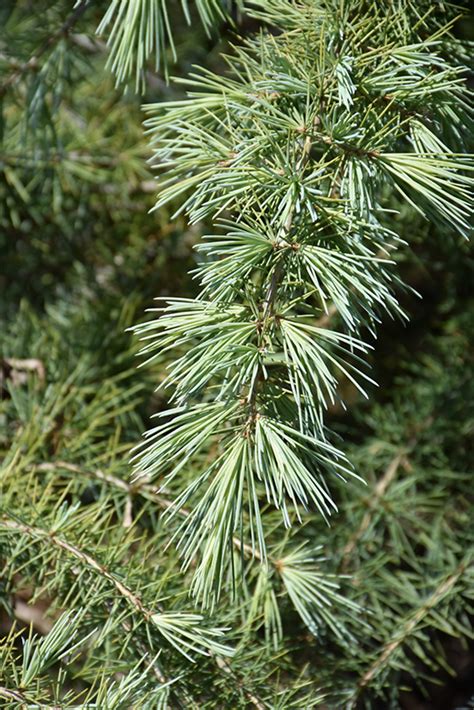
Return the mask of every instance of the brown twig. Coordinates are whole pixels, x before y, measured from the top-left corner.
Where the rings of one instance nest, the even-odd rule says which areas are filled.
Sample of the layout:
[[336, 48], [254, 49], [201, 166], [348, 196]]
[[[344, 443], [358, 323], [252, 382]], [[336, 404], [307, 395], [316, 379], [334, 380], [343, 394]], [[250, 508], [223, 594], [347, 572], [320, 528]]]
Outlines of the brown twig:
[[[0, 521], [0, 526], [12, 530], [16, 530], [32, 537], [46, 540], [60, 549], [67, 552], [107, 579], [137, 612], [149, 623], [155, 613], [144, 605], [140, 597], [119, 580], [116, 576], [89, 554], [55, 534], [41, 528], [37, 528], [3, 517]], [[220, 659], [210, 651], [210, 656], [221, 670], [234, 676], [236, 682], [246, 695], [249, 701], [259, 710], [265, 710], [265, 705], [250, 691], [243, 686], [242, 682], [238, 679], [226, 661]], [[134, 487], [118, 478], [99, 472], [98, 478], [129, 492]], [[80, 470], [77, 466], [59, 461], [57, 465], [75, 472]], [[160, 496], [159, 501], [162, 506], [171, 507], [173, 503]], [[52, 470], [55, 464], [40, 464], [39, 468], [43, 470]], [[167, 681], [160, 669], [154, 671], [162, 683]], [[188, 511], [179, 508], [180, 514], [189, 515]], [[151, 486], [147, 486], [148, 493], [154, 493]], [[158, 612], [163, 613], [162, 607], [157, 605]]]
[[14, 691], [1, 686], [0, 687], [0, 696], [7, 700], [21, 704], [20, 707], [25, 708], [29, 706], [29, 702], [23, 694], [18, 691]]
[[[87, 471], [76, 465], [63, 461], [58, 461], [53, 463], [49, 462], [40, 463], [34, 467], [38, 471], [53, 471], [59, 468], [100, 480], [116, 488], [118, 488], [127, 494], [127, 500], [131, 500], [134, 496], [139, 495], [158, 504], [162, 508], [166, 510], [174, 508], [174, 502], [159, 493], [156, 488], [150, 484], [138, 481], [136, 484], [130, 484], [126, 481], [118, 477], [105, 473], [101, 470]], [[233, 543], [237, 549], [242, 550], [249, 557], [253, 557], [261, 561], [262, 558], [259, 552], [250, 545], [242, 542], [239, 538], [233, 537]], [[186, 518], [191, 514], [191, 511], [181, 506], [177, 511], [180, 516]], [[127, 512], [124, 517], [127, 519]]]
[[37, 69], [39, 59], [57, 42], [62, 38], [68, 36], [71, 30], [90, 5], [89, 0], [82, 0], [68, 17], [58, 30], [51, 35], [46, 40], [30, 58], [29, 60], [18, 67], [0, 85], [0, 96], [4, 95], [10, 87], [14, 85], [21, 77], [25, 73], [29, 71], [33, 71]]
[[48, 607], [43, 607], [36, 604], [30, 604], [26, 601], [18, 596], [16, 596], [13, 610], [15, 618], [28, 627], [31, 626], [43, 636], [47, 634], [53, 626], [54, 622], [52, 619], [45, 616], [45, 612]]
[[466, 568], [466, 563], [462, 562], [458, 567], [454, 573], [441, 582], [424, 604], [407, 620], [395, 637], [383, 646], [382, 651], [378, 657], [372, 664], [359, 681], [357, 687], [357, 694], [372, 681], [386, 662], [394, 653], [425, 617], [436, 605], [452, 588], [463, 574]]
[[[32, 707], [32, 704], [23, 693], [17, 690], [11, 690], [0, 685], [0, 697], [13, 702], [18, 703], [18, 708], [26, 709]], [[35, 702], [34, 705], [42, 710], [62, 710], [61, 706], [39, 703]]]
[[41, 360], [34, 358], [21, 359], [17, 358], [5, 357], [2, 362], [9, 370], [8, 374], [15, 383], [15, 379], [19, 380], [16, 373], [23, 371], [36, 371], [41, 382], [44, 382], [46, 377], [46, 372], [44, 364]]
[[350, 538], [344, 548], [341, 566], [344, 572], [347, 568], [352, 554], [358, 542], [370, 525], [373, 516], [373, 512], [388, 488], [396, 476], [400, 465], [404, 461], [406, 453], [405, 449], [398, 452], [388, 465], [383, 475], [379, 480], [373, 491], [373, 496], [369, 502], [369, 510], [365, 513], [359, 526]]

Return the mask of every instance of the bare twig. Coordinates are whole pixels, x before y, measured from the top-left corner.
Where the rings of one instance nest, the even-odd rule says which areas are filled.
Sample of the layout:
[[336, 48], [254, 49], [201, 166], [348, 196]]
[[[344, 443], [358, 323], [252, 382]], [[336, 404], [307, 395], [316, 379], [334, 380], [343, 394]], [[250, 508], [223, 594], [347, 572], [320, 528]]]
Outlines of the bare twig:
[[43, 635], [47, 635], [53, 626], [53, 620], [49, 618], [45, 617], [45, 609], [31, 604], [26, 603], [23, 599], [15, 598], [14, 613], [16, 619], [28, 626], [32, 625], [35, 629]]
[[[25, 710], [32, 707], [32, 703], [27, 698], [24, 694], [17, 690], [11, 690], [4, 687], [0, 686], [0, 697], [1, 697], [12, 702], [18, 703], [17, 708], [20, 709]], [[35, 702], [33, 705], [41, 710], [62, 710], [61, 706], [39, 703]]]

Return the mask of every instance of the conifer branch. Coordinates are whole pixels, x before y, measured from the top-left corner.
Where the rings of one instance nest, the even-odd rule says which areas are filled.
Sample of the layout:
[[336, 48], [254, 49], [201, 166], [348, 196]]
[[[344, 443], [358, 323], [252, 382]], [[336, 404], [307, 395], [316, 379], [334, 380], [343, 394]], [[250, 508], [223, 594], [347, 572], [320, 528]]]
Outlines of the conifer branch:
[[[350, 606], [338, 592], [339, 580], [337, 576], [325, 574], [323, 566], [316, 564], [324, 559], [316, 560], [306, 552], [302, 554], [293, 544], [293, 551], [288, 544], [282, 551], [281, 546], [262, 560], [258, 550], [245, 543], [235, 535], [232, 540], [235, 550], [240, 552], [248, 559], [267, 565], [281, 582], [285, 591], [293, 600], [297, 600], [304, 612], [305, 623], [314, 631], [321, 622], [318, 610], [311, 607], [318, 598], [319, 588], [331, 593], [333, 604]], [[98, 470], [92, 472], [85, 471], [78, 466], [62, 461], [35, 465], [35, 471], [54, 471], [60, 468], [104, 482], [126, 493], [128, 503], [136, 494], [156, 504], [164, 510], [169, 511], [175, 507], [173, 502], [159, 493], [154, 487], [139, 480], [134, 485]], [[305, 601], [299, 598], [300, 592], [292, 580], [299, 575], [306, 575], [312, 578], [313, 588]], [[186, 521], [191, 517], [192, 511], [182, 507], [175, 512]], [[218, 657], [211, 653], [216, 663], [228, 673], [233, 672], [227, 663], [220, 661]], [[249, 701], [254, 704], [252, 692], [244, 689]], [[345, 633], [343, 623], [339, 619], [338, 632]], [[325, 620], [334, 623], [329, 613]]]
[[212, 636], [219, 636], [221, 632], [211, 631], [207, 633], [201, 630], [197, 624], [201, 621], [202, 617], [190, 614], [166, 612], [160, 604], [156, 604], [156, 609], [151, 609], [144, 604], [140, 596], [134, 592], [104, 565], [99, 562], [91, 555], [52, 531], [33, 526], [4, 516], [0, 520], [0, 528], [10, 531], [19, 533], [52, 546], [72, 556], [102, 578], [109, 582], [122, 598], [148, 623], [155, 627], [166, 640], [179, 651], [188, 657], [189, 649], [208, 656], [208, 648], [222, 654], [231, 650], [214, 641]]
[[373, 495], [369, 498], [368, 503], [369, 510], [364, 515], [359, 526], [349, 539], [343, 550], [341, 566], [343, 572], [347, 570], [350, 564], [351, 556], [355, 549], [358, 542], [370, 526], [374, 513], [378, 508], [381, 500], [396, 477], [399, 470], [400, 466], [407, 468], [408, 462], [407, 458], [416, 446], [422, 433], [431, 425], [433, 418], [431, 415], [416, 427], [416, 433], [411, 436], [406, 446], [401, 448], [390, 461], [383, 474], [373, 489]]
[[[173, 36], [174, 30], [169, 12], [168, 0], [112, 0], [96, 32], [103, 35], [111, 25], [107, 43], [110, 48], [108, 65], [116, 76], [118, 85], [134, 75], [136, 90], [145, 85], [144, 79], [149, 60], [154, 60], [155, 71], [163, 68], [166, 74], [168, 70], [167, 50], [169, 49], [176, 63], [177, 57]], [[204, 28], [208, 34], [220, 22], [230, 17], [226, 14], [225, 3], [220, 0], [196, 0], [197, 13]], [[191, 17], [187, 0], [180, 0], [179, 5], [187, 24], [191, 24]]]
[[[10, 0], [0, 7], [0, 60], [7, 83], [0, 119], [3, 156], [0, 221], [6, 240], [2, 329], [4, 359], [0, 364], [0, 448], [1, 454], [0, 573], [0, 704], [25, 707], [190, 708], [230, 707], [295, 708], [404, 704], [407, 687], [421, 687], [432, 698], [431, 679], [454, 686], [457, 667], [450, 668], [451, 645], [472, 638], [471, 492], [469, 486], [472, 384], [468, 334], [474, 329], [465, 287], [472, 275], [465, 242], [453, 242], [450, 232], [468, 236], [472, 214], [474, 110], [465, 79], [470, 46], [456, 39], [455, 9], [442, 1], [400, 0], [395, 4], [308, 0], [192, 0], [188, 16], [186, 0], [113, 0], [104, 6], [104, 42], [93, 39], [96, 2], [70, 30], [65, 0], [39, 0], [34, 13]], [[204, 34], [194, 21], [213, 34], [229, 10], [244, 32], [259, 27], [258, 36], [238, 40], [214, 70], [196, 69], [170, 86], [166, 72], [173, 55], [173, 35], [179, 38], [179, 73], [205, 54], [196, 42]], [[147, 179], [137, 94], [116, 92], [103, 65], [108, 58], [118, 84], [133, 79], [159, 102], [145, 109], [158, 182]], [[405, 239], [417, 248], [402, 254], [403, 272], [423, 295], [437, 285], [405, 337], [396, 250], [406, 248]], [[134, 369], [135, 345], [125, 331], [157, 285], [163, 295], [153, 315], [136, 329], [153, 368]], [[153, 378], [166, 390], [150, 402], [160, 410], [134, 456], [135, 478], [127, 479], [127, 451], [143, 430]], [[367, 341], [380, 333], [382, 342], [375, 352], [385, 390], [360, 408], [357, 397], [372, 396]], [[188, 260], [188, 246], [201, 232], [194, 263], [195, 289], [183, 282], [175, 256]], [[158, 192], [155, 216], [146, 219], [153, 183]], [[369, 482], [368, 492], [343, 482], [354, 475]], [[223, 633], [236, 652], [231, 661], [224, 659]], [[164, 78], [150, 73], [158, 59]], [[459, 550], [467, 551], [461, 575]], [[354, 413], [345, 417], [343, 397]], [[182, 216], [171, 226], [170, 211]]]
[[[34, 465], [34, 469], [37, 471], [51, 472], [60, 469], [102, 481], [126, 493], [130, 499], [138, 495], [150, 500], [166, 511], [172, 510], [176, 504], [173, 501], [160, 494], [156, 486], [150, 485], [139, 479], [135, 483], [130, 483], [126, 480], [106, 473], [97, 469], [91, 471], [65, 461], [56, 461], [54, 462], [44, 462]], [[234, 537], [233, 542], [237, 550], [241, 550], [249, 557], [254, 557], [258, 560], [262, 560], [258, 550], [254, 549], [249, 545], [242, 542], [240, 538]], [[181, 506], [177, 512], [181, 516], [185, 518], [191, 516], [191, 511]]]
[[36, 540], [44, 541], [71, 555], [108, 581], [131, 606], [148, 622], [151, 620], [155, 612], [145, 607], [142, 602], [139, 596], [134, 593], [103, 565], [96, 560], [89, 554], [66, 540], [58, 536], [53, 532], [29, 525], [4, 517], [0, 519], [0, 526], [5, 529], [18, 532], [26, 535]]
[[[456, 570], [441, 582], [427, 599], [425, 603], [409, 617], [394, 637], [384, 645], [380, 654], [359, 680], [358, 685], [357, 696], [366, 687], [370, 684], [400, 647], [444, 597], [450, 593], [455, 585], [465, 572], [468, 565], [464, 560], [456, 569]], [[355, 698], [350, 706], [354, 708]]]
[[374, 488], [373, 493], [368, 502], [369, 509], [364, 515], [358, 528], [352, 535], [344, 548], [341, 566], [343, 571], [346, 571], [350, 563], [351, 556], [357, 544], [369, 527], [373, 516], [373, 511], [378, 509], [379, 504], [385, 493], [397, 474], [399, 467], [404, 463], [407, 451], [403, 448], [392, 459], [381, 477]]
[[4, 79], [0, 84], [0, 97], [4, 95], [25, 73], [38, 70], [39, 61], [45, 53], [49, 51], [58, 41], [68, 36], [74, 27], [84, 14], [90, 5], [92, 0], [80, 0], [74, 9], [59, 28], [48, 37], [29, 59], [18, 67], [15, 67], [9, 76]]
[[[156, 143], [156, 164], [166, 171], [156, 208], [180, 198], [191, 222], [228, 215], [222, 226], [228, 233], [209, 237], [198, 248], [208, 259], [196, 270], [203, 289], [197, 301], [169, 300], [158, 319], [136, 328], [146, 342], [143, 351], [152, 361], [159, 352], [188, 349], [171, 367], [165, 385], [173, 387], [170, 410], [159, 415], [164, 422], [147, 434], [136, 468], [152, 479], [164, 475], [173, 481], [209, 447], [217, 453], [214, 462], [184, 488], [176, 501], [176, 511], [195, 499], [191, 514], [175, 536], [187, 569], [207, 530], [192, 590], [207, 603], [219, 593], [236, 530], [247, 531], [263, 562], [266, 558], [265, 533], [259, 503], [262, 496], [281, 513], [286, 527], [301, 517], [300, 509], [314, 506], [327, 518], [336, 507], [327, 487], [328, 474], [345, 477], [353, 474], [342, 453], [329, 444], [323, 411], [338, 398], [337, 373], [345, 377], [366, 397], [364, 382], [373, 383], [364, 370], [363, 357], [370, 347], [357, 337], [362, 327], [373, 331], [384, 313], [404, 318], [394, 294], [392, 264], [385, 258], [387, 241], [401, 241], [380, 222], [384, 190], [400, 191], [408, 204], [419, 197], [427, 216], [454, 214], [456, 227], [464, 234], [473, 203], [469, 193], [471, 162], [445, 150], [440, 154], [427, 151], [428, 129], [418, 108], [421, 91], [430, 107], [430, 120], [436, 121], [440, 92], [460, 91], [459, 70], [434, 54], [431, 40], [412, 40], [398, 50], [396, 21], [388, 17], [394, 44], [378, 36], [381, 18], [357, 14], [349, 23], [330, 8], [316, 12], [310, 3], [291, 12], [292, 31], [298, 16], [300, 34], [264, 35], [227, 58], [230, 76], [192, 75], [189, 100], [149, 107], [155, 115], [147, 123]], [[371, 99], [386, 87], [387, 65], [403, 97], [404, 111]], [[340, 60], [336, 39], [326, 29], [341, 24], [341, 34], [355, 32], [351, 60]], [[327, 327], [332, 312], [338, 310], [345, 330], [335, 331], [313, 325], [318, 320]], [[372, 33], [373, 48], [367, 57], [363, 27]], [[406, 135], [415, 130], [413, 153], [405, 153]], [[197, 494], [206, 481], [208, 486], [200, 500]], [[441, 182], [449, 187], [441, 200]], [[438, 67], [435, 78], [428, 67]]]
[[[27, 699], [23, 694], [16, 690], [11, 690], [7, 688], [0, 686], [0, 696], [9, 701], [19, 703], [27, 707], [29, 703]], [[58, 710], [60, 709], [55, 707], [54, 710]]]
[[[201, 631], [196, 624], [202, 617], [184, 613], [171, 613], [164, 610], [161, 604], [156, 604], [154, 609], [147, 607], [143, 602], [139, 594], [134, 592], [104, 565], [88, 553], [52, 532], [5, 517], [0, 519], [0, 528], [23, 533], [34, 539], [44, 541], [71, 555], [113, 585], [121, 597], [149, 624], [156, 628], [173, 646], [187, 657], [190, 650], [210, 656], [220, 670], [233, 677], [251, 704], [261, 710], [265, 706], [235, 675], [228, 663], [222, 658], [223, 654], [232, 652], [230, 648], [214, 641], [213, 636], [220, 636], [214, 631]], [[160, 683], [169, 682], [159, 667], [153, 662], [152, 669]], [[80, 468], [62, 461], [55, 465], [76, 472], [82, 472]], [[119, 482], [129, 488], [128, 484], [115, 477], [105, 476], [99, 478], [115, 485]], [[126, 620], [121, 623], [126, 631], [130, 631], [131, 627]], [[51, 470], [47, 463], [43, 470]], [[123, 490], [124, 486], [118, 486]]]

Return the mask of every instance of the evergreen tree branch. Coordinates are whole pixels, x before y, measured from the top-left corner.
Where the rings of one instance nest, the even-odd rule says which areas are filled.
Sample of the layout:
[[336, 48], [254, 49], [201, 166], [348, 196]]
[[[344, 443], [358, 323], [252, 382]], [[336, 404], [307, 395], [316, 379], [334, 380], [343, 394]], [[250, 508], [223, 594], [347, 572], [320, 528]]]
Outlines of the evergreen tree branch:
[[[54, 532], [22, 523], [4, 516], [0, 520], [0, 526], [4, 529], [24, 534], [33, 539], [43, 541], [67, 553], [86, 565], [90, 569], [108, 581], [125, 600], [143, 617], [146, 622], [152, 621], [155, 611], [146, 607], [141, 600], [139, 595], [136, 594], [119, 580], [115, 575], [88, 553], [80, 549], [61, 537], [57, 536]], [[163, 609], [158, 605], [158, 610], [163, 614]]]
[[[311, 595], [321, 586], [327, 585], [326, 590], [331, 587], [332, 603], [340, 604], [343, 598], [336, 592], [340, 580], [334, 575], [327, 575], [309, 554], [300, 555], [296, 546], [292, 551], [290, 546], [286, 544], [282, 551], [281, 545], [277, 545], [274, 551], [263, 561], [258, 550], [245, 543], [235, 535], [232, 540], [235, 550], [242, 553], [246, 558], [267, 565], [281, 582], [286, 592], [292, 600], [298, 600], [301, 609], [308, 607], [308, 611], [303, 613], [303, 620], [314, 630], [320, 622], [317, 611], [311, 608], [312, 602]], [[104, 482], [126, 493], [126, 507], [136, 495], [141, 496], [157, 505], [165, 511], [171, 511], [175, 507], [173, 502], [159, 493], [155, 487], [145, 483], [139, 479], [133, 484], [99, 470], [92, 471], [85, 471], [79, 466], [62, 461], [58, 461], [54, 463], [44, 463], [35, 465], [35, 471], [54, 471], [62, 469]], [[313, 577], [313, 589], [309, 595], [305, 592], [299, 600], [300, 591], [293, 587], [293, 575], [305, 574]], [[192, 511], [182, 507], [177, 510], [177, 514], [186, 520], [192, 515]], [[232, 671], [228, 663], [220, 661], [218, 657], [211, 654], [218, 665], [231, 674]], [[252, 694], [249, 690], [245, 690], [246, 695], [253, 704]], [[342, 631], [345, 627], [340, 619], [338, 630]], [[306, 595], [307, 599], [303, 601]]]
[[[427, 598], [425, 603], [408, 618], [394, 637], [384, 645], [380, 654], [374, 661], [370, 667], [358, 681], [357, 697], [363, 689], [370, 685], [400, 647], [415, 630], [439, 603], [443, 598], [451, 593], [456, 584], [466, 571], [469, 566], [469, 562], [463, 561], [458, 566], [454, 572], [440, 582], [431, 595]], [[354, 698], [350, 707], [354, 707], [357, 698]]]
[[[103, 34], [112, 25], [107, 42], [110, 48], [108, 65], [116, 76], [118, 85], [134, 75], [137, 89], [145, 85], [144, 79], [148, 61], [153, 58], [156, 72], [163, 67], [166, 74], [168, 70], [167, 49], [171, 50], [172, 58], [176, 62], [177, 58], [173, 35], [172, 23], [169, 12], [168, 0], [112, 0], [97, 30], [98, 34]], [[224, 2], [220, 0], [196, 0], [196, 6], [199, 18], [204, 28], [208, 33], [220, 22], [228, 18]], [[192, 24], [187, 0], [180, 0], [179, 4], [187, 23]]]
[[[17, 690], [13, 690], [0, 686], [0, 696], [7, 700], [12, 702], [19, 703], [26, 707], [28, 706], [29, 702], [25, 695], [21, 693]], [[60, 710], [56, 706], [51, 710]], [[44, 705], [40, 707], [45, 707]]]
[[[128, 498], [131, 499], [136, 495], [142, 496], [153, 502], [166, 511], [172, 510], [176, 504], [173, 501], [160, 494], [155, 486], [146, 483], [139, 479], [132, 483], [97, 469], [93, 471], [85, 470], [83, 467], [64, 461], [59, 460], [54, 462], [44, 462], [34, 465], [34, 470], [38, 471], [51, 472], [60, 469], [74, 473], [104, 482], [126, 493]], [[261, 561], [261, 557], [258, 551], [242, 541], [239, 537], [234, 537], [233, 542], [237, 550], [243, 550], [246, 556], [253, 557]], [[178, 514], [186, 519], [191, 515], [191, 511], [183, 507], [179, 507]]]
[[0, 97], [4, 95], [9, 89], [17, 83], [25, 73], [38, 70], [39, 61], [56, 43], [62, 39], [67, 38], [77, 23], [84, 14], [90, 5], [90, 0], [80, 0], [74, 9], [59, 28], [53, 32], [33, 54], [28, 60], [12, 71], [10, 75], [3, 80], [0, 84]]
[[346, 571], [350, 563], [351, 556], [358, 542], [367, 530], [372, 520], [372, 511], [377, 508], [387, 489], [396, 477], [399, 468], [406, 460], [407, 450], [401, 449], [390, 462], [381, 478], [379, 480], [374, 488], [373, 495], [368, 502], [369, 509], [364, 515], [358, 528], [352, 535], [344, 548], [341, 566], [343, 571]]
[[[171, 227], [167, 208], [148, 222], [141, 187], [147, 181], [136, 97], [115, 92], [102, 64], [104, 49], [86, 38], [95, 12], [85, 13], [80, 33], [56, 42], [39, 60], [37, 73], [27, 69], [4, 96], [3, 226], [7, 241], [7, 317], [2, 321], [5, 358], [0, 365], [0, 448], [6, 459], [0, 475], [4, 518], [31, 530], [0, 526], [0, 626], [8, 635], [0, 645], [1, 689], [22, 695], [30, 706], [181, 708], [245, 707], [284, 709], [359, 704], [397, 706], [405, 701], [407, 686], [433, 697], [432, 678], [452, 689], [451, 648], [472, 637], [472, 565], [450, 586], [462, 552], [472, 549], [469, 476], [472, 424], [467, 285], [473, 276], [466, 244], [452, 242], [450, 231], [466, 234], [472, 211], [472, 159], [468, 156], [473, 110], [463, 77], [469, 49], [451, 36], [453, 8], [441, 2], [402, 0], [391, 6], [363, 1], [241, 0], [246, 12], [271, 27], [233, 49], [217, 72], [192, 70], [188, 97], [149, 108], [148, 126], [160, 176], [157, 202], [208, 226], [196, 249], [197, 297], [161, 299], [154, 319], [140, 325], [144, 353], [154, 367], [134, 370], [135, 349], [123, 330], [157, 287], [162, 294], [194, 295], [174, 261], [205, 228], [183, 230], [184, 218]], [[40, 2], [34, 13], [9, 0], [0, 7], [4, 53], [0, 58], [7, 79], [64, 20], [67, 1]], [[190, 648], [172, 644], [208, 624], [184, 614], [188, 589], [238, 651], [229, 663], [207, 645], [199, 664]], [[417, 248], [402, 256], [403, 272], [427, 297], [406, 337], [399, 323], [379, 327], [386, 318], [405, 318], [396, 298], [402, 289], [392, 255], [406, 236]], [[63, 619], [63, 630], [82, 630], [89, 640], [73, 658], [37, 665], [60, 613], [78, 608], [84, 612], [79, 624]], [[143, 81], [158, 44], [140, 58], [140, 41], [154, 26], [145, 12], [142, 26], [121, 23], [117, 36], [133, 74], [141, 60]], [[153, 378], [167, 391], [152, 399], [159, 412], [136, 455], [136, 479], [126, 479], [129, 446], [143, 428]], [[380, 332], [383, 340], [375, 355], [385, 391], [360, 407], [357, 392], [371, 395], [365, 341]], [[162, 621], [162, 633], [116, 585], [117, 581]], [[178, 38], [192, 62], [197, 37], [194, 26]], [[148, 0], [115, 2], [112, 28], [122, 7], [152, 7]], [[370, 483], [368, 495], [342, 480], [355, 473]], [[354, 469], [337, 447], [333, 412]], [[354, 412], [347, 418], [338, 404], [344, 396]], [[167, 3], [171, 16], [180, 16], [180, 4]], [[65, 638], [50, 660], [67, 651]], [[1, 696], [9, 708], [25, 703]], [[172, 55], [167, 37], [159, 48]]]
[[52, 530], [48, 530], [23, 523], [4, 515], [0, 520], [0, 528], [12, 532], [23, 534], [34, 540], [50, 545], [72, 556], [103, 579], [110, 583], [119, 595], [143, 618], [146, 623], [150, 624], [173, 646], [187, 657], [190, 650], [206, 655], [212, 650], [218, 653], [226, 652], [231, 650], [213, 640], [212, 636], [220, 636], [219, 632], [212, 631], [208, 634], [200, 629], [198, 625], [202, 617], [190, 614], [166, 612], [160, 604], [156, 604], [156, 609], [148, 608], [143, 602], [140, 596], [134, 592], [104, 565], [87, 552], [74, 545]]
[[[149, 433], [136, 468], [152, 478], [165, 474], [173, 481], [208, 446], [217, 453], [214, 463], [186, 486], [176, 502], [176, 510], [196, 499], [199, 488], [208, 481], [208, 488], [176, 535], [187, 568], [202, 539], [202, 529], [209, 530], [192, 591], [207, 602], [219, 593], [235, 531], [249, 529], [253, 547], [266, 559], [265, 533], [258, 501], [260, 483], [268, 502], [280, 510], [286, 527], [300, 516], [299, 507], [312, 506], [328, 517], [335, 506], [326, 486], [327, 471], [343, 476], [353, 475], [342, 454], [328, 444], [323, 412], [338, 395], [336, 370], [365, 395], [364, 382], [373, 383], [363, 369], [362, 356], [369, 347], [356, 337], [362, 326], [374, 331], [382, 313], [404, 317], [393, 293], [389, 262], [378, 256], [396, 236], [379, 222], [384, 190], [401, 191], [408, 204], [415, 204], [400, 182], [406, 183], [427, 207], [426, 214], [447, 217], [450, 208], [459, 231], [464, 234], [472, 205], [467, 186], [472, 184], [470, 161], [447, 151], [435, 156], [416, 148], [409, 154], [401, 151], [408, 131], [427, 118], [419, 112], [419, 98], [422, 93], [436, 119], [440, 92], [447, 98], [460, 87], [460, 70], [434, 54], [430, 38], [398, 48], [396, 22], [392, 17], [393, 44], [376, 43], [379, 20], [350, 9], [361, 24], [346, 21], [328, 7], [313, 16], [311, 2], [290, 15], [292, 24], [299, 13], [301, 35], [263, 36], [229, 58], [230, 78], [205, 73], [191, 77], [192, 95], [185, 101], [150, 107], [159, 114], [147, 122], [157, 141], [156, 162], [166, 171], [157, 207], [185, 195], [183, 207], [192, 222], [229, 213], [226, 235], [210, 237], [198, 250], [212, 258], [197, 269], [203, 288], [197, 301], [170, 300], [157, 320], [136, 328], [148, 343], [142, 350], [153, 360], [157, 353], [187, 346], [188, 352], [173, 363], [165, 384], [176, 388], [170, 400], [178, 406], [160, 415], [165, 421]], [[398, 112], [372, 101], [375, 90], [386, 90], [386, 74], [391, 72], [408, 111]], [[354, 33], [351, 59], [342, 60], [324, 32], [341, 24], [341, 35]], [[313, 325], [331, 301], [349, 334]], [[306, 56], [310, 45], [318, 63], [295, 63], [294, 55]], [[370, 26], [375, 50], [366, 57], [365, 34]], [[355, 104], [364, 120], [354, 120]], [[436, 77], [426, 67], [437, 66]], [[441, 182], [447, 187], [441, 200]]]
[[378, 509], [380, 502], [389, 487], [396, 478], [400, 466], [407, 467], [407, 458], [416, 446], [423, 431], [431, 425], [433, 419], [430, 415], [425, 421], [421, 422], [417, 429], [416, 434], [411, 437], [406, 447], [402, 447], [392, 459], [386, 468], [385, 471], [373, 489], [373, 493], [368, 502], [369, 509], [364, 515], [359, 526], [350, 537], [343, 550], [341, 565], [342, 571], [347, 571], [350, 564], [352, 554], [355, 549], [357, 544], [369, 527], [371, 523], [374, 511]]
[[[144, 604], [139, 594], [135, 593], [108, 568], [87, 552], [51, 531], [26, 524], [4, 516], [0, 521], [1, 528], [25, 534], [33, 539], [43, 541], [71, 555], [112, 585], [123, 599], [149, 624], [158, 630], [169, 643], [190, 660], [189, 650], [209, 656], [219, 669], [224, 673], [231, 676], [247, 698], [250, 703], [261, 710], [264, 706], [258, 698], [236, 675], [230, 666], [222, 657], [223, 653], [230, 653], [231, 649], [214, 640], [213, 636], [220, 636], [214, 631], [201, 630], [197, 624], [203, 617], [191, 614], [166, 612], [161, 604], [156, 603], [153, 609]], [[134, 487], [119, 479], [99, 472], [97, 478], [129, 492]], [[160, 683], [165, 684], [169, 682], [160, 667], [153, 661], [151, 668]], [[82, 469], [66, 462], [59, 462], [53, 465], [77, 473], [83, 473]], [[124, 619], [121, 623], [125, 631], [132, 631], [132, 626]], [[51, 470], [51, 464], [36, 467], [46, 471]], [[142, 653], [146, 654], [146, 648], [141, 645]]]

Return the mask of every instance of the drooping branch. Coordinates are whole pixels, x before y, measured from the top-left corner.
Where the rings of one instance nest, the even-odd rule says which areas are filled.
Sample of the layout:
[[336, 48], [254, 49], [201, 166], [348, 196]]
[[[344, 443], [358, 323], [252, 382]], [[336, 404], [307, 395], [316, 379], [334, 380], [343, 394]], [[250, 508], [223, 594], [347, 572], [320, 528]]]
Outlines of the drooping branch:
[[[225, 653], [231, 650], [212, 641], [212, 635], [207, 635], [205, 630], [201, 630], [196, 624], [203, 617], [185, 613], [175, 614], [165, 611], [160, 603], [155, 603], [155, 608], [148, 607], [142, 600], [141, 596], [135, 592], [105, 565], [100, 562], [88, 552], [80, 548], [52, 530], [36, 526], [29, 525], [4, 515], [0, 520], [0, 528], [10, 532], [25, 535], [31, 539], [53, 547], [71, 556], [101, 578], [111, 585], [121, 598], [136, 612], [140, 615], [145, 622], [154, 626], [161, 635], [183, 654], [187, 656], [187, 649], [192, 648], [208, 655], [207, 647], [214, 652]], [[170, 635], [170, 625], [174, 628], [174, 633]], [[191, 628], [192, 642], [189, 642]]]
[[[460, 172], [469, 165], [447, 150], [436, 156], [412, 138], [423, 118], [418, 112], [420, 90], [435, 114], [440, 85], [447, 96], [459, 86], [457, 68], [447, 69], [427, 39], [396, 52], [399, 22], [387, 16], [394, 47], [380, 36], [380, 16], [359, 18], [372, 34], [373, 49], [368, 57], [362, 34], [355, 36], [350, 63], [342, 56], [344, 31], [333, 37], [326, 28], [346, 22], [329, 8], [313, 15], [297, 7], [278, 36], [263, 34], [228, 58], [229, 75], [224, 77], [205, 72], [192, 78], [189, 99], [150, 107], [148, 126], [156, 144], [156, 164], [165, 172], [156, 208], [179, 199], [191, 222], [228, 215], [224, 234], [213, 235], [197, 248], [207, 257], [196, 271], [203, 288], [197, 300], [169, 299], [157, 320], [137, 328], [147, 342], [143, 351], [153, 359], [159, 351], [186, 350], [171, 365], [166, 384], [174, 388], [168, 409], [137, 455], [137, 474], [183, 480], [175, 509], [193, 509], [175, 536], [186, 569], [200, 549], [203, 562], [196, 567], [195, 593], [208, 601], [222, 582], [236, 534], [249, 535], [263, 563], [266, 559], [265, 528], [261, 513], [263, 498], [280, 511], [286, 527], [300, 517], [302, 509], [315, 506], [326, 518], [337, 508], [327, 484], [328, 477], [355, 475], [342, 453], [330, 444], [324, 412], [340, 398], [339, 378], [346, 378], [366, 397], [365, 382], [374, 383], [365, 371], [362, 356], [371, 348], [358, 337], [365, 327], [373, 332], [384, 314], [405, 318], [397, 301], [388, 246], [402, 240], [380, 222], [387, 194], [401, 193], [407, 203], [434, 219], [434, 213], [447, 217], [448, 203], [453, 207], [456, 227], [463, 232], [472, 204], [466, 197], [471, 179]], [[372, 101], [372, 95], [386, 95], [387, 71], [392, 51], [399, 67], [389, 79], [403, 88], [404, 101]], [[191, 480], [182, 474], [209, 445], [216, 458]], [[341, 327], [336, 331], [328, 327], [335, 312], [340, 314]], [[440, 180], [449, 187], [440, 197]], [[424, 68], [412, 76], [413, 63]], [[423, 140], [432, 141], [426, 124]], [[414, 150], [407, 154], [407, 134]], [[365, 518], [358, 540], [371, 518]], [[435, 78], [428, 66], [439, 68]]]

